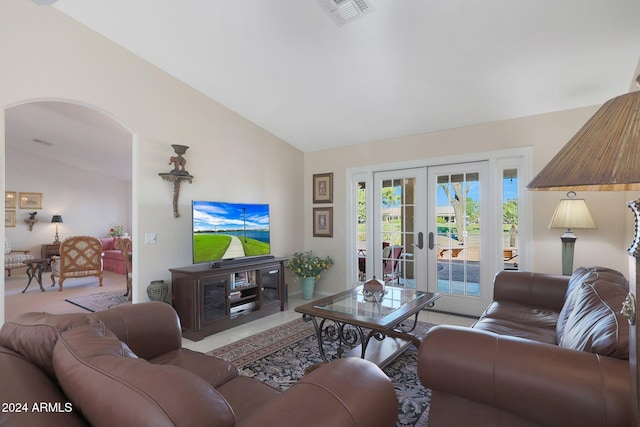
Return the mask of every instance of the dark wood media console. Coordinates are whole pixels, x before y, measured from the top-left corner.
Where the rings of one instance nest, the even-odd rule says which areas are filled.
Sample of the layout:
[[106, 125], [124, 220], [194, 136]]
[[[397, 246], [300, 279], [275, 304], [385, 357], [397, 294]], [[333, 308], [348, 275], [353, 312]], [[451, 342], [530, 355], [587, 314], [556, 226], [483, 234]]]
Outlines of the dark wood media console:
[[207, 264], [200, 264], [186, 267], [170, 269], [172, 276], [172, 301], [181, 321], [183, 337], [197, 341], [207, 336], [277, 312], [286, 310], [288, 306], [287, 286], [284, 281], [284, 271], [286, 258], [266, 258], [268, 259], [248, 260], [212, 268]]

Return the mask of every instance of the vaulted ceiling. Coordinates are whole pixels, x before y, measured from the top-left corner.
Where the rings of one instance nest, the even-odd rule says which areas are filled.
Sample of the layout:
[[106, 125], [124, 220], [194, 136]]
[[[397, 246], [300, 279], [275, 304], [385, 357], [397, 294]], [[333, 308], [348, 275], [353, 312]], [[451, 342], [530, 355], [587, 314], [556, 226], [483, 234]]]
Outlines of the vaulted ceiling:
[[341, 26], [335, 24], [317, 0], [58, 0], [53, 6], [300, 149], [312, 151], [598, 104], [629, 90], [640, 55], [640, 2], [636, 0], [367, 0], [372, 12]]

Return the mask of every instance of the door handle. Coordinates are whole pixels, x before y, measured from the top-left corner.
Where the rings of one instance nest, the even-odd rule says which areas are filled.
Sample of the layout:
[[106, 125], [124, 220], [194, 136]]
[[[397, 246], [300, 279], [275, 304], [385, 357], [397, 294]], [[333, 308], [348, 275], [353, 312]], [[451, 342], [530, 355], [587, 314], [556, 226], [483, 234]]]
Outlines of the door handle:
[[422, 232], [419, 232], [418, 235], [418, 242], [416, 245], [415, 243], [412, 245], [419, 249], [423, 249], [424, 247], [424, 237]]
[[434, 238], [434, 233], [430, 231], [429, 236], [428, 246], [430, 250], [434, 249], [434, 243], [435, 245]]

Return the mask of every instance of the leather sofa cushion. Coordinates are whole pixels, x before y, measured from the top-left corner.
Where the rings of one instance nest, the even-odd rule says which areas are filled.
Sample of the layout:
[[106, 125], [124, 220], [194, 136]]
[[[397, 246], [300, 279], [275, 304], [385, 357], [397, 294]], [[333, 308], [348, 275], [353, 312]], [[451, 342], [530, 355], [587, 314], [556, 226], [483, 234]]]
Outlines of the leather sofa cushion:
[[176, 366], [192, 372], [209, 383], [216, 389], [220, 386], [237, 377], [240, 375], [239, 369], [234, 365], [218, 358], [208, 356], [202, 353], [183, 348], [170, 351], [162, 355], [149, 359], [150, 363]]
[[503, 319], [484, 318], [474, 323], [472, 327], [475, 329], [494, 333], [500, 335], [506, 335], [514, 337], [522, 338], [544, 343], [556, 345], [556, 335], [554, 329], [547, 328], [543, 328], [535, 326]]
[[559, 311], [551, 309], [521, 304], [508, 301], [493, 301], [479, 318], [483, 319], [487, 318], [507, 320], [539, 328], [551, 329], [555, 333], [556, 324], [558, 319]]
[[74, 328], [63, 333], [55, 346], [53, 354], [53, 365], [62, 389], [92, 426], [151, 425], [155, 427], [204, 425], [216, 427], [233, 426], [235, 422], [232, 409], [210, 384], [189, 371], [173, 366], [152, 364], [139, 358], [102, 323]]
[[145, 303], [144, 310], [139, 309], [138, 304], [121, 305], [112, 309], [94, 313], [105, 325], [139, 357], [149, 360], [153, 358], [181, 348], [182, 340], [180, 321], [176, 312], [171, 305], [160, 302]]
[[623, 359], [629, 359], [629, 324], [620, 312], [628, 291], [628, 285], [600, 279], [592, 283], [584, 283], [574, 291], [575, 297], [573, 308], [569, 314], [564, 327], [564, 332], [558, 343], [562, 347]]
[[[241, 425], [246, 417], [252, 414], [259, 407], [261, 407], [281, 395], [280, 391], [261, 381], [256, 381], [256, 379], [245, 376], [239, 376], [227, 382], [216, 389], [232, 407], [238, 424]], [[249, 394], [251, 399], [246, 399]]]
[[51, 359], [54, 347], [62, 332], [78, 326], [100, 322], [97, 318], [92, 315], [80, 313], [64, 314], [32, 313], [22, 314], [11, 320], [6, 321], [0, 330], [0, 345], [10, 349], [20, 354], [46, 372], [51, 378], [55, 378]]
[[583, 283], [594, 283], [599, 280], [604, 280], [620, 284], [628, 288], [628, 283], [625, 277], [619, 272], [610, 268], [594, 266], [595, 267], [580, 267], [571, 275], [565, 297], [565, 302], [558, 318], [556, 327], [557, 341], [560, 342], [564, 333], [564, 329], [567, 321], [573, 310], [578, 296], [579, 291]]

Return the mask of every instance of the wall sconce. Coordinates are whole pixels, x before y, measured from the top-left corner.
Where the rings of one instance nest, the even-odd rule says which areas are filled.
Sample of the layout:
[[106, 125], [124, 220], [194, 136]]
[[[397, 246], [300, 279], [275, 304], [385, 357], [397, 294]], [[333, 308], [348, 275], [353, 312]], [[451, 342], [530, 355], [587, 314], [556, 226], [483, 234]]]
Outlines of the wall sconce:
[[29, 213], [29, 218], [24, 220], [29, 226], [29, 231], [32, 231], [33, 225], [38, 222], [38, 219], [35, 218], [37, 214], [37, 211], [35, 211]]
[[173, 202], [173, 210], [175, 219], [179, 217], [178, 206], [178, 200], [181, 181], [185, 180], [192, 184], [193, 176], [189, 174], [189, 172], [185, 170], [186, 160], [182, 156], [189, 147], [188, 146], [172, 144], [172, 146], [177, 156], [170, 157], [169, 164], [174, 164], [174, 169], [168, 173], [159, 173], [163, 180], [171, 182], [174, 184]]
[[567, 193], [567, 199], [561, 199], [557, 206], [548, 228], [567, 228], [566, 232], [561, 236], [562, 246], [562, 275], [571, 275], [573, 272], [574, 246], [577, 238], [571, 230], [576, 228], [587, 229], [596, 229], [595, 223], [594, 223], [584, 199], [575, 199], [576, 193], [572, 191]]
[[59, 244], [62, 242], [59, 240], [58, 229], [58, 224], [63, 222], [61, 215], [53, 215], [51, 222], [56, 224], [56, 230], [54, 244]]

